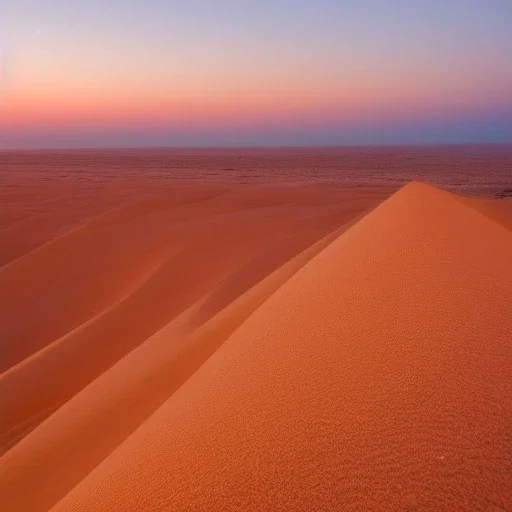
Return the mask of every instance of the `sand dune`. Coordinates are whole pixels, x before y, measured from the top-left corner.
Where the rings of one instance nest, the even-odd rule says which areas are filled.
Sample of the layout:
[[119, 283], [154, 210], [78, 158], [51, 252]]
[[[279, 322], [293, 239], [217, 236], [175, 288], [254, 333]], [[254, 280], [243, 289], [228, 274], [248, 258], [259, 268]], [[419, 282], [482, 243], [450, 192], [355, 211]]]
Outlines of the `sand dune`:
[[[105, 206], [107, 211], [84, 220], [64, 233], [0, 268], [0, 279], [4, 285], [0, 297], [5, 320], [2, 325], [2, 364], [6, 370], [0, 377], [0, 391], [5, 398], [0, 404], [1, 452], [8, 450], [64, 403], [123, 356], [196, 302], [201, 302], [190, 321], [190, 331], [197, 328], [256, 283], [296, 254], [355, 216], [375, 205], [386, 192], [365, 191], [355, 195], [349, 191], [309, 187], [234, 187], [173, 185], [162, 192], [153, 190], [141, 198], [113, 208]], [[22, 322], [19, 318], [31, 318], [31, 322]]]
[[[215, 185], [170, 187], [162, 191], [146, 190], [143, 199], [124, 201], [120, 194], [109, 195], [83, 210], [76, 224], [54, 221], [64, 231], [28, 250], [0, 268], [0, 306], [7, 320], [2, 328], [1, 420], [0, 501], [10, 511], [325, 510], [498, 510], [512, 506], [510, 462], [512, 413], [510, 332], [512, 327], [512, 240], [509, 202], [468, 199], [413, 182], [372, 210], [389, 192], [368, 189], [352, 190], [329, 186], [273, 187]], [[12, 255], [21, 248], [15, 240]]]

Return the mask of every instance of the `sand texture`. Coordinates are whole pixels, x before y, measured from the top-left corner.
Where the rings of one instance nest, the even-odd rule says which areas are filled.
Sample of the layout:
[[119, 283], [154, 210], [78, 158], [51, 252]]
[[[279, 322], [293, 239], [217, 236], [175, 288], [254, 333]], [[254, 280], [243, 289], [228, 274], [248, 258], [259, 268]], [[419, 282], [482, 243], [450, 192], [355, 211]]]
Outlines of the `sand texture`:
[[192, 183], [125, 179], [113, 186], [58, 180], [3, 188], [0, 212], [0, 508], [9, 512], [150, 512], [232, 510], [345, 510], [349, 511], [428, 510], [512, 510], [512, 202], [467, 198], [414, 181], [397, 191], [390, 187], [345, 187], [334, 185]]

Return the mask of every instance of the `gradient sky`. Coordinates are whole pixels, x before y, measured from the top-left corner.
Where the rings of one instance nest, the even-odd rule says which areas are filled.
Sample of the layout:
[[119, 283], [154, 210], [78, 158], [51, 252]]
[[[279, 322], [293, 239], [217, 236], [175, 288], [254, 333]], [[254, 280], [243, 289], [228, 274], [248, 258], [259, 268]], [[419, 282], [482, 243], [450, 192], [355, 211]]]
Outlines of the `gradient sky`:
[[0, 3], [0, 148], [21, 147], [287, 145], [463, 143], [468, 142], [512, 143], [512, 0], [181, 0], [7, 0]]

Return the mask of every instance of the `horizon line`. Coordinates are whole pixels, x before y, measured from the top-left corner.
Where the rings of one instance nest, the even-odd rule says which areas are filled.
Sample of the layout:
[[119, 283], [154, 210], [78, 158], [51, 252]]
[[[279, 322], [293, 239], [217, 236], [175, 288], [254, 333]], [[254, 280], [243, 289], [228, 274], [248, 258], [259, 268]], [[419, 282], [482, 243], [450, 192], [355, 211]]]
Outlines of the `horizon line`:
[[118, 151], [141, 150], [154, 151], [161, 150], [165, 151], [196, 150], [267, 150], [265, 149], [282, 150], [317, 149], [358, 149], [381, 148], [398, 148], [461, 147], [512, 147], [512, 140], [509, 142], [464, 142], [414, 143], [392, 144], [387, 143], [379, 144], [374, 143], [370, 144], [345, 144], [295, 145], [273, 145], [269, 144], [259, 145], [175, 145], [117, 145], [95, 146], [53, 147], [54, 146], [36, 147], [22, 147], [4, 148], [0, 147], [0, 153], [13, 152], [46, 152], [59, 151], [63, 152], [86, 151]]

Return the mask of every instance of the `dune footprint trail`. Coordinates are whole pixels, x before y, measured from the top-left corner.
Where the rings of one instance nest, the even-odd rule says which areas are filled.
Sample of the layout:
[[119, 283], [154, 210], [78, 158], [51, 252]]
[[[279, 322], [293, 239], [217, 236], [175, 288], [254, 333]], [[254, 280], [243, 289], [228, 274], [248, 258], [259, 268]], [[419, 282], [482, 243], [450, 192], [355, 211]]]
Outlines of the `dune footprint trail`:
[[[0, 461], [0, 499], [10, 511], [64, 511], [285, 510], [506, 510], [512, 506], [511, 438], [512, 416], [512, 234], [488, 208], [465, 202], [451, 194], [415, 182], [402, 189], [355, 223], [345, 224], [376, 203], [375, 196], [341, 211], [334, 199], [330, 209], [311, 204], [311, 191], [299, 201], [296, 190], [285, 196], [286, 208], [278, 216], [284, 196], [266, 196], [262, 217], [271, 217], [274, 230], [264, 221], [255, 224], [257, 244], [242, 236], [249, 219], [223, 210], [220, 223], [236, 222], [227, 230], [235, 234], [230, 262], [215, 272], [209, 283], [149, 333], [144, 333], [88, 377], [76, 383], [66, 402], [8, 450]], [[48, 354], [47, 350], [10, 369], [0, 381], [10, 393], [60, 361], [71, 361], [78, 352]], [[263, 248], [278, 236], [280, 241], [268, 252]], [[17, 407], [14, 398], [8, 412], [14, 418]], [[261, 206], [262, 197], [249, 196]], [[213, 229], [209, 221], [203, 234]]]

